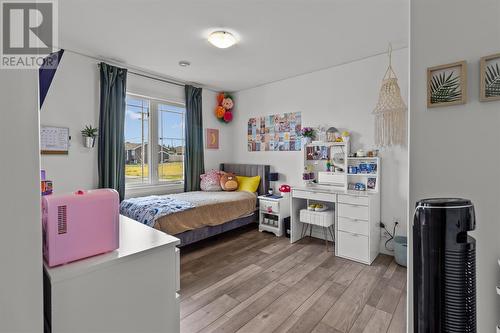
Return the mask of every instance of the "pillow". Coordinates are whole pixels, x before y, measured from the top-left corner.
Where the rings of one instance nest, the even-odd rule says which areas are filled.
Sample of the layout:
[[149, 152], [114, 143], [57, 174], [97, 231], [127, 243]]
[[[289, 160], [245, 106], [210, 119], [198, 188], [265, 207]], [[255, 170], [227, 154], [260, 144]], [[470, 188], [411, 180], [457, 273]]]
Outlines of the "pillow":
[[238, 182], [236, 176], [234, 175], [235, 174], [222, 172], [221, 174], [220, 185], [224, 191], [234, 191], [238, 189]]
[[216, 170], [211, 170], [206, 173], [207, 174], [203, 174], [199, 177], [201, 178], [200, 187], [202, 191], [221, 191], [222, 189], [220, 184], [220, 180], [221, 176], [220, 172]]
[[241, 176], [236, 176], [237, 180], [239, 184], [237, 191], [245, 191], [253, 193], [257, 192], [258, 188], [260, 184], [260, 176], [249, 177]]

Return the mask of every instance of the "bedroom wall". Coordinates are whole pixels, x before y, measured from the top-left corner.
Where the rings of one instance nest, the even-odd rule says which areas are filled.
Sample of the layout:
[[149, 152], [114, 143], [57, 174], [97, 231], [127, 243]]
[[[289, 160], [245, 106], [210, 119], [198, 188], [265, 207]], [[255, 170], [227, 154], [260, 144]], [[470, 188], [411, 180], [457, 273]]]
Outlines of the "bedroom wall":
[[[54, 181], [55, 191], [59, 193], [70, 192], [78, 188], [85, 189], [91, 189], [97, 187], [98, 180], [97, 173], [97, 147], [89, 149], [83, 147], [80, 131], [87, 123], [97, 127], [99, 116], [99, 76], [97, 66], [98, 62], [94, 59], [69, 52], [65, 52], [49, 91], [40, 114], [41, 125], [69, 127], [72, 138], [69, 155], [41, 155], [41, 165], [47, 172], [47, 176]], [[230, 141], [228, 137], [228, 131], [219, 123], [212, 116], [216, 101], [216, 93], [203, 88], [203, 107], [204, 127], [220, 128], [220, 150], [205, 150], [205, 163], [207, 168], [216, 168], [220, 162], [228, 161], [230, 154]], [[171, 101], [184, 103], [184, 87], [174, 85], [129, 74], [127, 80], [127, 91], [135, 93], [160, 98]], [[178, 186], [153, 189], [153, 193], [166, 193], [182, 189]], [[150, 188], [140, 191], [136, 191], [133, 195], [145, 195], [152, 192]]]
[[38, 83], [36, 71], [23, 69], [13, 70], [2, 69], [0, 76], [0, 131], [2, 138], [0, 145], [2, 156], [0, 166], [0, 181], [3, 189], [0, 195], [0, 210], [2, 214], [0, 221], [0, 332], [43, 332], [42, 283], [42, 254], [40, 212], [40, 191], [38, 121]]
[[89, 124], [98, 127], [99, 99], [99, 91], [97, 63], [95, 60], [65, 52], [49, 90], [40, 113], [40, 126], [51, 126], [70, 127], [71, 142], [68, 155], [41, 155], [41, 167], [46, 170], [48, 179], [53, 180], [55, 191], [59, 193], [70, 192], [79, 189], [91, 189], [97, 187], [97, 148], [91, 149], [84, 148], [80, 131], [85, 125]]
[[[417, 200], [428, 197], [457, 196], [472, 199], [476, 210], [476, 230], [470, 234], [477, 240], [477, 312], [478, 332], [495, 332], [495, 324], [500, 324], [500, 298], [495, 292], [495, 286], [500, 280], [500, 270], [496, 261], [500, 256], [500, 223], [498, 214], [500, 178], [496, 177], [500, 163], [500, 133], [498, 129], [500, 124], [500, 102], [479, 102], [479, 61], [482, 56], [500, 52], [500, 0], [443, 0], [439, 1], [421, 0], [411, 2], [411, 78], [410, 189], [410, 213], [412, 217], [414, 204]], [[426, 109], [426, 68], [433, 66], [453, 62], [466, 59], [468, 66], [468, 102], [464, 105]], [[450, 38], [429, 38], [437, 33]], [[408, 290], [413, 290], [410, 282]], [[409, 271], [410, 280], [413, 274]], [[413, 304], [409, 297], [409, 305]]]
[[[302, 112], [302, 126], [316, 126], [320, 125], [334, 126], [341, 130], [348, 129], [352, 134], [351, 151], [374, 148], [374, 118], [371, 113], [377, 103], [381, 81], [388, 64], [388, 55], [381, 55], [265, 85], [236, 93], [236, 108], [232, 125], [233, 154], [233, 162], [244, 163], [259, 163], [270, 164], [274, 170], [280, 173], [280, 182], [300, 186], [303, 167], [303, 152], [247, 152], [247, 121], [251, 117], [288, 112]], [[398, 233], [405, 234], [407, 222], [408, 166], [408, 152], [406, 148], [396, 147], [381, 151], [381, 208], [382, 220], [392, 231], [393, 219], [401, 221]], [[408, 48], [393, 51], [393, 66], [399, 78], [399, 83], [404, 100], [408, 101]], [[385, 250], [382, 242], [381, 251]]]

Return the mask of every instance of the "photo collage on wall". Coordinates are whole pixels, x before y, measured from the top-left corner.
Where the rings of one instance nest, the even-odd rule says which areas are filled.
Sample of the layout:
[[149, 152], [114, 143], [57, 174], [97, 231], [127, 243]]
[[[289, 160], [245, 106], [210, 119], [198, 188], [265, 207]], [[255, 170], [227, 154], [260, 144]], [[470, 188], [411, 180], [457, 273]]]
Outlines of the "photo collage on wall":
[[278, 114], [260, 117], [250, 118], [248, 122], [248, 151], [301, 151], [301, 112], [290, 113]]

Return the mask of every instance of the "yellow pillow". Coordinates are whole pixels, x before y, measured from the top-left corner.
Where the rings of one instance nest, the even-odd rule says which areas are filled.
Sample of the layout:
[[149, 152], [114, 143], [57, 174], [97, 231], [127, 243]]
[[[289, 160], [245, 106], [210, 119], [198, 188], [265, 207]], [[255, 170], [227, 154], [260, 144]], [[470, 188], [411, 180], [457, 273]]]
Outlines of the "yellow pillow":
[[241, 176], [237, 176], [238, 183], [239, 185], [237, 191], [244, 191], [253, 192], [251, 193], [257, 192], [260, 182], [260, 176], [249, 177]]

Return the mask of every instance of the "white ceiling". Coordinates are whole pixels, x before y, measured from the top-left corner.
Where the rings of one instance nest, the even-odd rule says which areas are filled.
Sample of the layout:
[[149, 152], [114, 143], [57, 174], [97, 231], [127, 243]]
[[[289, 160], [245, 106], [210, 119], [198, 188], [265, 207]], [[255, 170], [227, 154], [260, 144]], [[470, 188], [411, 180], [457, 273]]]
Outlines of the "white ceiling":
[[[236, 91], [329, 67], [386, 51], [388, 42], [395, 48], [408, 46], [409, 0], [181, 0], [60, 0], [59, 5], [59, 31], [60, 47], [98, 57], [115, 60], [154, 73], [228, 91]], [[240, 41], [236, 46], [228, 49], [217, 49], [209, 44], [206, 39], [207, 34], [219, 27], [236, 33]], [[177, 65], [180, 60], [191, 61], [191, 66], [186, 68]]]

